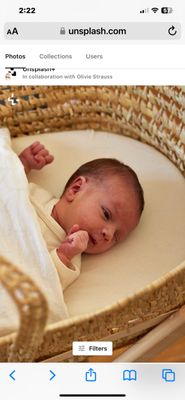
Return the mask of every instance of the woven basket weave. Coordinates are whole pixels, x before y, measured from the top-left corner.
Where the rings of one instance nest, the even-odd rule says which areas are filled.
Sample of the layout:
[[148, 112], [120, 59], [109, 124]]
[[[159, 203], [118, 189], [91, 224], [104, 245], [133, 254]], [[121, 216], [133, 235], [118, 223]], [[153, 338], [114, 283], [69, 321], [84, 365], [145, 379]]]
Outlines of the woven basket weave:
[[[55, 131], [91, 129], [110, 132], [128, 136], [153, 146], [169, 158], [185, 177], [185, 88], [179, 87], [86, 87], [29, 87], [0, 87], [0, 126], [8, 127], [13, 137], [38, 134]], [[57, 354], [63, 354], [71, 350], [71, 344], [73, 340], [99, 340], [110, 337], [114, 344], [114, 348], [127, 343], [148, 329], [151, 321], [155, 324], [167, 314], [185, 304], [185, 261], [180, 265], [157, 281], [135, 295], [97, 312], [97, 313], [69, 319], [56, 324], [45, 327], [47, 316], [47, 305], [44, 297], [31, 279], [25, 276], [19, 269], [0, 257], [0, 280], [15, 302], [20, 314], [20, 328], [17, 334], [8, 335], [0, 339], [0, 361], [24, 361], [43, 360]], [[8, 98], [13, 94], [20, 100], [14, 107], [9, 103]], [[25, 301], [20, 304], [15, 288], [19, 288]], [[26, 290], [23, 282], [29, 283]]]

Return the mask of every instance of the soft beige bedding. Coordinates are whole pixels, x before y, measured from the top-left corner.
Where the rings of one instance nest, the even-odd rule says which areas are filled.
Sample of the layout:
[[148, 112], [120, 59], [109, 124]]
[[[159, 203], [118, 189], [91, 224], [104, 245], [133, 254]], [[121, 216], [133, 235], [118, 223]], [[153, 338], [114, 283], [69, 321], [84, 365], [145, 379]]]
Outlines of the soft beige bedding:
[[127, 240], [105, 254], [93, 256], [83, 256], [81, 275], [78, 280], [65, 291], [65, 299], [70, 315], [77, 315], [96, 310], [116, 302], [120, 298], [128, 296], [150, 284], [177, 266], [185, 257], [185, 249], [184, 245], [185, 229], [184, 219], [185, 211], [185, 186], [184, 179], [178, 170], [167, 158], [151, 147], [134, 140], [114, 134], [89, 131], [82, 132], [67, 132], [24, 137], [13, 140], [13, 146], [18, 153], [35, 140], [39, 140], [46, 145], [55, 156], [55, 162], [41, 171], [35, 171], [30, 174], [30, 179], [59, 196], [67, 179], [79, 165], [89, 160], [100, 157], [110, 157], [117, 158], [129, 165], [136, 171], [144, 188], [146, 205], [140, 224]]

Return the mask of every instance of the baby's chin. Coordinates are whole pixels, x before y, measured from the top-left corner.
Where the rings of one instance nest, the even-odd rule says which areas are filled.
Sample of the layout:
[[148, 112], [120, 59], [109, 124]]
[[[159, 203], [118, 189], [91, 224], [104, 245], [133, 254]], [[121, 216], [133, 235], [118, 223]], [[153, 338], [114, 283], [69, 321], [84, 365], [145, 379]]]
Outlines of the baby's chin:
[[106, 249], [99, 249], [95, 247], [97, 246], [92, 247], [90, 245], [88, 249], [88, 246], [87, 248], [84, 252], [84, 254], [90, 254], [92, 255], [101, 254], [107, 251], [109, 249], [104, 250]]
[[95, 250], [92, 249], [88, 250], [87, 248], [86, 252], [85, 250], [83, 254], [93, 255], [98, 254], [100, 254], [104, 252], [105, 251], [98, 251], [94, 249]]

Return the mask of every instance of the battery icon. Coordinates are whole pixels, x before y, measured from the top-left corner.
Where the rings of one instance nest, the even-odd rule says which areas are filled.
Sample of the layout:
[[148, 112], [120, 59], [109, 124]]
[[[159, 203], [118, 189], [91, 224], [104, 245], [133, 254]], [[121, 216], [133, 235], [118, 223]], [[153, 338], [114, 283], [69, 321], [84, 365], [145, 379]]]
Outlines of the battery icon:
[[173, 12], [173, 11], [172, 7], [162, 7], [161, 9], [161, 13], [165, 14], [169, 14]]

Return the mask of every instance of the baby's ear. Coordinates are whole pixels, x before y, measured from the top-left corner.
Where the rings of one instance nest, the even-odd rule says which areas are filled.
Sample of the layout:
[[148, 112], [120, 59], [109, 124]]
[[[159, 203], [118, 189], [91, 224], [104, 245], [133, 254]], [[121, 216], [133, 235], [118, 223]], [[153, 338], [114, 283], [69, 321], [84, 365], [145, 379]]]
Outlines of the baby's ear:
[[65, 192], [65, 196], [68, 201], [73, 201], [74, 198], [79, 191], [82, 190], [85, 185], [87, 181], [87, 178], [83, 176], [79, 176], [74, 180], [66, 190]]

